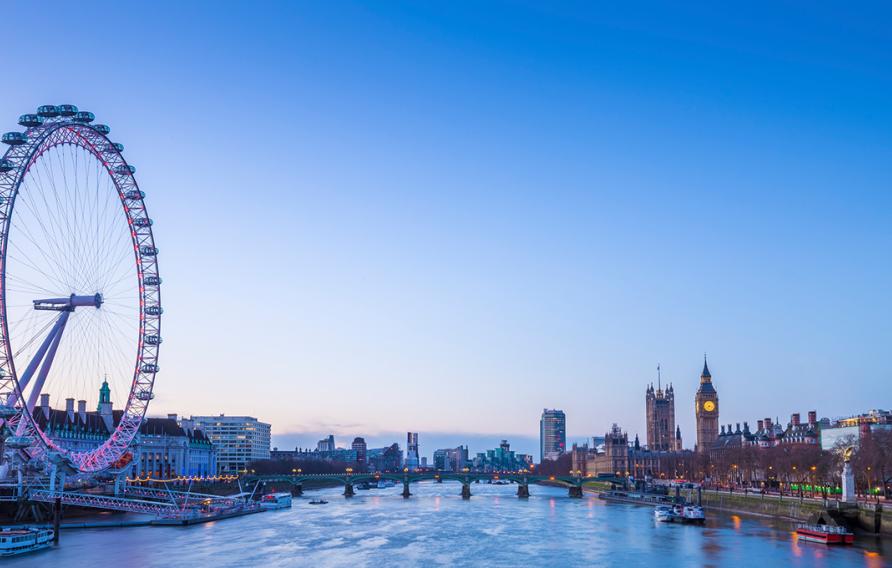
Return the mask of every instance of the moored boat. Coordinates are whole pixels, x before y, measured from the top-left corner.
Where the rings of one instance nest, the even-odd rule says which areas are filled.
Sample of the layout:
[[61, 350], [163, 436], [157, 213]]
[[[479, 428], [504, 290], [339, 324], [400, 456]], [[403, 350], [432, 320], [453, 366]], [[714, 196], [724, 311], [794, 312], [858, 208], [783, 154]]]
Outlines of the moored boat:
[[686, 523], [702, 524], [705, 523], [705, 515], [702, 507], [694, 505], [689, 505], [682, 508], [682, 521]]
[[655, 520], [659, 522], [673, 522], [675, 515], [673, 511], [672, 507], [665, 505], [660, 505], [655, 508], [654, 512]]
[[854, 534], [843, 527], [824, 525], [799, 525], [795, 532], [798, 539], [826, 544], [854, 544]]
[[328, 503], [327, 501], [320, 499], [314, 499], [309, 502], [310, 505], [323, 505]]
[[287, 508], [291, 508], [292, 504], [292, 494], [283, 492], [281, 493], [275, 493], [264, 495], [261, 500], [261, 508], [268, 510], [271, 510]]
[[0, 557], [6, 557], [18, 555], [39, 550], [48, 547], [52, 542], [54, 535], [53, 529], [45, 528], [19, 527], [14, 527], [10, 528], [0, 528]]
[[641, 505], [673, 505], [674, 499], [664, 494], [660, 494], [631, 492], [616, 490], [612, 490], [599, 493], [598, 498], [608, 501]]

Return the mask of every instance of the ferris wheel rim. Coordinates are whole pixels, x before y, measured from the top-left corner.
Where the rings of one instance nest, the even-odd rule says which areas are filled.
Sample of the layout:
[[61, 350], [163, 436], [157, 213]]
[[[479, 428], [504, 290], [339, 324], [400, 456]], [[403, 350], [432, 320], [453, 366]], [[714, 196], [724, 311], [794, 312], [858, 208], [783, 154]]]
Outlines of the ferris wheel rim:
[[[118, 461], [130, 445], [144, 419], [153, 391], [160, 347], [161, 315], [160, 277], [154, 235], [142, 192], [134, 176], [135, 170], [122, 155], [120, 146], [108, 139], [109, 127], [76, 121], [69, 116], [57, 116], [28, 127], [21, 135], [24, 140], [10, 146], [3, 156], [4, 165], [14, 164], [15, 168], [0, 172], [0, 229], [0, 361], [0, 396], [7, 396], [1, 403], [6, 404], [12, 392], [17, 396], [18, 420], [25, 423], [35, 443], [27, 449], [32, 458], [46, 456], [51, 450], [61, 455], [80, 472], [87, 473], [102, 471]], [[39, 427], [24, 401], [15, 364], [12, 341], [9, 331], [7, 278], [9, 239], [17, 197], [32, 168], [43, 154], [54, 148], [73, 144], [95, 157], [110, 178], [122, 206], [133, 246], [139, 304], [139, 332], [129, 393], [120, 419], [102, 444], [90, 451], [74, 452], [58, 445]], [[146, 342], [147, 337], [157, 337], [157, 343]], [[154, 306], [155, 310], [150, 314], [146, 309]], [[152, 277], [151, 283], [146, 283], [147, 277]], [[135, 224], [138, 219], [149, 220]]]

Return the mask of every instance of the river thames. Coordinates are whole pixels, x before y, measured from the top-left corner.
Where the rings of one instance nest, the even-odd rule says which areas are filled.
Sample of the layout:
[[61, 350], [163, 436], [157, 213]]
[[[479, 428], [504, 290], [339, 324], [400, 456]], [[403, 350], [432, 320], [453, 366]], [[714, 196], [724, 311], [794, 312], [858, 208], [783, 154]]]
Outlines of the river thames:
[[[262, 566], [266, 568], [290, 566], [408, 566], [431, 565], [466, 566], [644, 566], [883, 566], [892, 554], [890, 543], [862, 537], [855, 547], [837, 548], [795, 541], [789, 524], [759, 518], [709, 512], [706, 527], [655, 523], [650, 508], [622, 504], [606, 503], [587, 493], [584, 499], [569, 499], [565, 489], [532, 486], [529, 500], [517, 499], [515, 486], [472, 485], [473, 498], [462, 501], [458, 484], [413, 483], [413, 496], [405, 501], [400, 495], [401, 487], [356, 492], [358, 496], [346, 500], [337, 488], [312, 491], [294, 500], [293, 508], [189, 527], [145, 527], [106, 529], [68, 530], [62, 533], [59, 547], [3, 563], [9, 566], [35, 565], [38, 561], [57, 566], [102, 566], [114, 558], [125, 565], [142, 567], [201, 566]], [[322, 496], [329, 504], [309, 506], [310, 498]]]

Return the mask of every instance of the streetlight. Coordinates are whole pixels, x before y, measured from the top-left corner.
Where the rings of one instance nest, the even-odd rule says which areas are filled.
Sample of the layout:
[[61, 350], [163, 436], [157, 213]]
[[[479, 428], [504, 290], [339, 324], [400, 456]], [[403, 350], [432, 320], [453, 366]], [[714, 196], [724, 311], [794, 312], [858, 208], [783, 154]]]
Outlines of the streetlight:
[[345, 469], [347, 470], [345, 470], [348, 475], [351, 474], [352, 474], [353, 470], [352, 466]]

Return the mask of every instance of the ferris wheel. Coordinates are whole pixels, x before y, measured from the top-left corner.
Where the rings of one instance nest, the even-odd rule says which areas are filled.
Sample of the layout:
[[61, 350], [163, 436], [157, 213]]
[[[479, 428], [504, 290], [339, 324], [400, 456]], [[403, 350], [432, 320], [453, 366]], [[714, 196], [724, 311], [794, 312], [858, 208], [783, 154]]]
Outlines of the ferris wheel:
[[134, 176], [136, 169], [123, 158], [124, 146], [109, 139], [110, 127], [95, 122], [95, 116], [72, 105], [47, 105], [18, 119], [24, 131], [7, 132], [1, 140], [8, 148], [0, 161], [0, 460], [19, 459], [25, 463], [62, 462], [82, 473], [100, 472], [119, 462], [138, 432], [151, 399], [161, 341], [160, 279], [151, 219]]

